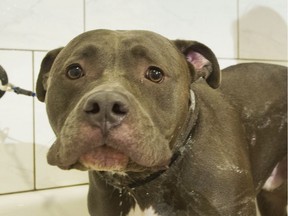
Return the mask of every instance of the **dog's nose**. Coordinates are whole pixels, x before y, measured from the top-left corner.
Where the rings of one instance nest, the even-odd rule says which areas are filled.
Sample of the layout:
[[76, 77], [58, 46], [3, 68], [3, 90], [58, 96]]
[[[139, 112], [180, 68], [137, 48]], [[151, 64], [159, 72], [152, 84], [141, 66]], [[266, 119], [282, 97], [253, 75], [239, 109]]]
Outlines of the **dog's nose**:
[[85, 114], [90, 122], [92, 124], [101, 128], [104, 133], [111, 128], [120, 124], [125, 117], [129, 111], [129, 107], [128, 102], [126, 96], [119, 93], [107, 91], [99, 92], [93, 94], [93, 95], [89, 96], [84, 105], [84, 110]]

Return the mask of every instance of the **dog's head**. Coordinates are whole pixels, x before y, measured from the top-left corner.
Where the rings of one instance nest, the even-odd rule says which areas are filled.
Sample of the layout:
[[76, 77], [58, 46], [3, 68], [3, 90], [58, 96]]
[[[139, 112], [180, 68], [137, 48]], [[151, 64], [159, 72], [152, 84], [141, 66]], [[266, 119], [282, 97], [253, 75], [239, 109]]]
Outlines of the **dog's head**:
[[61, 168], [66, 169], [74, 168], [107, 171], [140, 171], [144, 169], [158, 170], [166, 168], [176, 150], [175, 144], [177, 139], [185, 129], [185, 123], [191, 112], [190, 85], [202, 76], [212, 88], [218, 88], [220, 81], [220, 70], [215, 56], [211, 50], [201, 43], [190, 41], [171, 41], [155, 33], [146, 31], [121, 31], [95, 30], [79, 35], [65, 47], [50, 51], [42, 61], [41, 68], [37, 83], [37, 95], [39, 100], [46, 103], [48, 116], [52, 127], [57, 137], [48, 154], [48, 162]]

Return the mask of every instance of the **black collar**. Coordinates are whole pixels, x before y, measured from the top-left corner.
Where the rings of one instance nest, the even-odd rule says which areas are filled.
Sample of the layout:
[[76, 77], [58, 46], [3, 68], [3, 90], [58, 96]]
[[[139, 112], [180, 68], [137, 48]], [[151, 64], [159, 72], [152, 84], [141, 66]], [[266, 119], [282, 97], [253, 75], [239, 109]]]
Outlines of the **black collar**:
[[[132, 189], [137, 187], [142, 186], [154, 180], [160, 176], [165, 172], [168, 170], [166, 170], [161, 170], [151, 174], [144, 179], [134, 182], [133, 182], [127, 186], [127, 187]], [[180, 155], [180, 151], [177, 151], [172, 157], [171, 161], [169, 165], [169, 168], [168, 169], [172, 166], [173, 163], [177, 160]]]

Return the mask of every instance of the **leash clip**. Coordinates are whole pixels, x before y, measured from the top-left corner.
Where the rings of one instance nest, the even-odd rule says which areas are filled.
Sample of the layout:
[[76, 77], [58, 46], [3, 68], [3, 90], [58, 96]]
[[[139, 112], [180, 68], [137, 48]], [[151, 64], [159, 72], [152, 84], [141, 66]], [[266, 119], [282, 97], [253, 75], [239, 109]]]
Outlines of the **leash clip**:
[[0, 90], [2, 91], [6, 91], [4, 92], [9, 91], [13, 91], [13, 85], [9, 83], [5, 85], [2, 85], [2, 81], [0, 79]]

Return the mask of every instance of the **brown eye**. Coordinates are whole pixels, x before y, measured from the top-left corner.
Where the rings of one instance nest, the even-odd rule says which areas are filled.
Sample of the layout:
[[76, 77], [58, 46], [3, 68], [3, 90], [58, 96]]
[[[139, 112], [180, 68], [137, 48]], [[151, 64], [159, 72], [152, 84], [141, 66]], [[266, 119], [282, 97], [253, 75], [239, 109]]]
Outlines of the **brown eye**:
[[146, 73], [145, 77], [151, 81], [157, 83], [159, 83], [163, 81], [164, 79], [164, 74], [162, 70], [160, 68], [152, 66], [151, 68], [150, 66], [146, 72]]
[[84, 72], [81, 66], [77, 64], [73, 64], [75, 65], [70, 65], [67, 69], [67, 70], [66, 74], [68, 78], [73, 80], [81, 78], [83, 75], [84, 77]]

